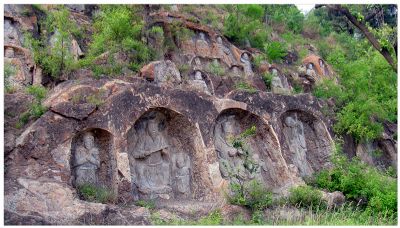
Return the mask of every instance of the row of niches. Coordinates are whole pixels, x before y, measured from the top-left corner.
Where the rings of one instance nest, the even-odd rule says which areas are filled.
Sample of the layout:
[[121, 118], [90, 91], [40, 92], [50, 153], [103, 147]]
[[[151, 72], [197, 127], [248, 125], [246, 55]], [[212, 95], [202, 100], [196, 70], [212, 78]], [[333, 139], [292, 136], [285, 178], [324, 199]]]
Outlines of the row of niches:
[[[199, 129], [182, 115], [166, 109], [153, 109], [142, 115], [127, 134], [127, 157], [128, 175], [131, 185], [130, 192], [134, 199], [161, 199], [168, 200], [191, 199], [201, 199], [209, 190], [211, 186], [207, 181], [215, 186], [217, 180], [237, 181], [239, 177], [242, 181], [255, 179], [271, 190], [278, 189], [283, 186], [295, 170], [298, 176], [306, 177], [323, 168], [327, 164], [330, 148], [330, 137], [322, 122], [305, 113], [297, 112], [287, 112], [282, 117], [282, 141], [281, 143], [272, 127], [255, 115], [240, 109], [229, 109], [222, 112], [215, 121], [213, 132], [214, 151], [212, 155], [206, 154]], [[97, 129], [90, 129], [79, 134], [73, 139], [71, 158], [72, 183], [75, 187], [87, 183], [113, 188], [119, 183], [115, 179], [121, 180], [124, 171], [118, 170], [117, 157], [113, 150], [113, 136], [105, 130]], [[245, 142], [251, 155], [244, 154], [238, 148], [233, 146], [231, 139], [239, 135], [254, 125], [257, 132]], [[216, 167], [217, 175], [212, 173], [211, 167]], [[247, 163], [249, 159], [252, 161], [250, 169]]]

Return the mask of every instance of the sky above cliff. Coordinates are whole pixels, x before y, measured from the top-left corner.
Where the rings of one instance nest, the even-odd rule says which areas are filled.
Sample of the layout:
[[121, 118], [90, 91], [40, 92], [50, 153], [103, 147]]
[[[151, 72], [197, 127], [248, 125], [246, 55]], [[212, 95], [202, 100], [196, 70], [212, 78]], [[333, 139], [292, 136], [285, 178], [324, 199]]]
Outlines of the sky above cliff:
[[314, 4], [296, 4], [296, 6], [305, 16], [314, 6]]

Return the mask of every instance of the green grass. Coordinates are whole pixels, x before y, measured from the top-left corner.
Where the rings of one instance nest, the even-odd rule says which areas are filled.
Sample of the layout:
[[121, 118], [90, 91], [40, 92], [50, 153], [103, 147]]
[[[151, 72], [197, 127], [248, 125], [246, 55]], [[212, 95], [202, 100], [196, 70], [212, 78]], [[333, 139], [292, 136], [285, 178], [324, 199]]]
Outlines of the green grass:
[[156, 205], [154, 200], [139, 200], [135, 202], [135, 205], [142, 207], [144, 207], [149, 209], [153, 209], [157, 206]]
[[277, 211], [287, 211], [288, 215], [286, 218], [276, 215], [279, 213], [274, 213], [270, 211], [266, 214], [262, 212], [252, 216], [251, 220], [245, 220], [243, 215], [239, 215], [234, 218], [233, 221], [224, 221], [223, 217], [220, 211], [218, 210], [212, 212], [208, 215], [196, 220], [189, 220], [174, 218], [167, 221], [162, 220], [157, 212], [151, 215], [151, 220], [153, 225], [333, 225], [331, 226], [338, 225], [346, 226], [355, 225], [397, 225], [397, 217], [386, 213], [374, 213], [360, 209], [349, 204], [345, 204], [340, 207], [332, 210], [307, 208], [298, 208], [299, 215], [295, 215], [291, 213], [287, 205], [279, 206], [274, 209]]
[[225, 74], [225, 70], [224, 69], [220, 64], [216, 62], [213, 62], [208, 65], [208, 71], [213, 74], [217, 76], [221, 76]]
[[99, 186], [94, 185], [89, 183], [85, 183], [77, 187], [77, 189], [78, 193], [81, 198], [82, 199], [91, 202], [104, 203], [102, 204], [109, 203], [115, 203], [116, 199], [116, 196], [114, 192], [110, 189], [105, 187]]
[[240, 82], [235, 85], [236, 89], [244, 91], [251, 93], [256, 93], [258, 90], [251, 85], [245, 82]]

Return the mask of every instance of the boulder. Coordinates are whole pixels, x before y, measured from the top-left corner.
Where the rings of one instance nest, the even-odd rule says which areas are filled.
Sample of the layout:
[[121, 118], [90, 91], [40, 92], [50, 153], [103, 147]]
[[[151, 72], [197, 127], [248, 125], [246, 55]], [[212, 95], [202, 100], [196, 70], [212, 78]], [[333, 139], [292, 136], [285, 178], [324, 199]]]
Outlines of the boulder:
[[322, 199], [326, 201], [328, 209], [329, 208], [335, 208], [341, 206], [344, 202], [345, 204], [345, 197], [343, 193], [339, 191], [336, 191], [331, 193], [329, 192], [323, 192], [323, 196]]

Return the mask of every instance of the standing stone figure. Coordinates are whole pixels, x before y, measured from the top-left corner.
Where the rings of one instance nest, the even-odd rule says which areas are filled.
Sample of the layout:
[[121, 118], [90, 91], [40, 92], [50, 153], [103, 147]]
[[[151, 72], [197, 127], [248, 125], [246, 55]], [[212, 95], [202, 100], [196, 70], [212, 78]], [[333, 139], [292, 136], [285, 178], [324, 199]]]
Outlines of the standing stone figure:
[[136, 186], [139, 193], [139, 197], [149, 199], [160, 197], [168, 200], [171, 196], [172, 189], [170, 186], [170, 175], [168, 145], [164, 135], [165, 116], [163, 114], [154, 111], [149, 114], [148, 119], [142, 122], [142, 127], [139, 131], [139, 137], [134, 150], [132, 153], [135, 160], [135, 172], [134, 183]]
[[247, 179], [247, 174], [243, 165], [243, 162], [241, 158], [242, 152], [239, 150], [233, 147], [229, 141], [237, 134], [237, 130], [235, 116], [229, 116], [216, 127], [215, 137], [215, 146], [219, 163], [221, 174], [223, 178], [236, 177], [243, 179]]
[[244, 63], [244, 70], [246, 77], [253, 76], [252, 65], [251, 67], [250, 57], [248, 56], [248, 52], [247, 54], [246, 52], [242, 54], [241, 58], [241, 62]]
[[216, 40], [217, 42], [217, 56], [221, 59], [229, 66], [234, 62], [234, 58], [229, 48], [224, 45], [223, 42], [222, 38], [219, 35]]
[[200, 38], [196, 41], [196, 45], [197, 55], [203, 57], [207, 57], [209, 56], [210, 48], [208, 43], [205, 38], [205, 34], [202, 32], [200, 32], [199, 35]]
[[297, 119], [297, 115], [295, 114], [294, 118], [290, 116], [287, 116], [284, 121], [285, 125], [284, 129], [284, 133], [289, 143], [289, 149], [291, 153], [291, 158], [294, 165], [298, 167], [301, 176], [309, 176], [313, 174], [313, 170], [309, 163], [307, 159], [307, 149], [305, 139], [303, 123]]
[[97, 172], [100, 167], [100, 161], [99, 152], [98, 148], [94, 144], [94, 137], [92, 132], [86, 132], [83, 136], [83, 146], [81, 145], [76, 148], [74, 159], [75, 183], [76, 187], [77, 186], [87, 183], [93, 184], [97, 184], [98, 179], [97, 176]]
[[178, 197], [182, 197], [186, 198], [191, 195], [190, 194], [190, 164], [189, 157], [183, 153], [179, 153], [175, 155], [174, 164], [173, 171], [174, 169], [174, 181], [175, 191]]

